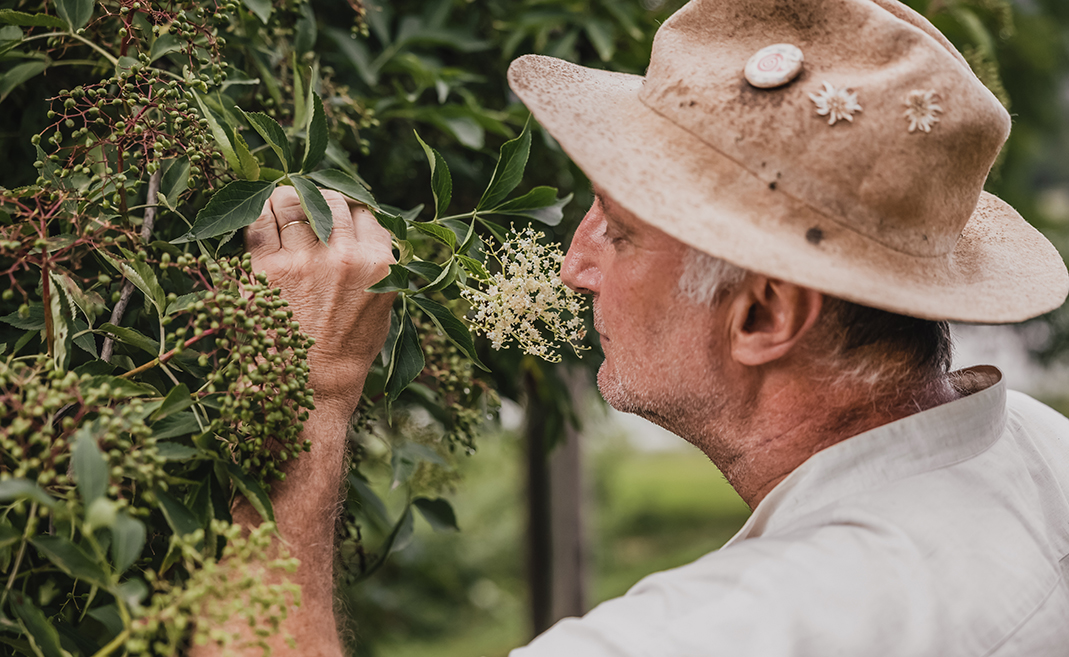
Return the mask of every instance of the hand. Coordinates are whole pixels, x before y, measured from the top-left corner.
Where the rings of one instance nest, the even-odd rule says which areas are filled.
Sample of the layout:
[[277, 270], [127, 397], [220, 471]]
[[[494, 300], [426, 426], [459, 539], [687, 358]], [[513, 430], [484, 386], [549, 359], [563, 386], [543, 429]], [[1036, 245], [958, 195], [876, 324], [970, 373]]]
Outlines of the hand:
[[244, 233], [255, 273], [265, 272], [271, 285], [281, 289], [303, 331], [315, 338], [315, 344], [309, 352], [310, 384], [314, 391], [317, 408], [329, 407], [348, 418], [358, 403], [366, 373], [385, 342], [390, 326], [389, 314], [394, 295], [369, 293], [364, 291], [387, 275], [393, 261], [390, 234], [379, 225], [366, 206], [349, 202], [339, 193], [324, 190], [323, 194], [332, 211], [334, 226], [328, 245], [320, 242], [307, 221], [295, 190], [289, 186], [276, 189], [265, 206], [263, 213]]

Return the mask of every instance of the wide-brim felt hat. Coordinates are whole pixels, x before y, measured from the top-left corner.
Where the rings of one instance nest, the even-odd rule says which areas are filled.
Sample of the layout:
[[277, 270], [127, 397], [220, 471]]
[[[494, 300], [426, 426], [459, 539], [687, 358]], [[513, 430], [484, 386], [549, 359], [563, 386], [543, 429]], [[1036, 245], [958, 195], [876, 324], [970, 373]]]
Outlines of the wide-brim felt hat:
[[642, 220], [697, 249], [742, 267], [854, 302], [920, 318], [985, 323], [1019, 322], [1059, 307], [1069, 291], [1069, 275], [1058, 251], [1010, 206], [982, 188], [1010, 128], [1010, 116], [954, 48], [925, 18], [893, 0], [693, 0], [667, 20], [656, 33], [650, 65], [645, 77], [591, 69], [553, 58], [529, 55], [511, 63], [509, 84], [537, 119], [600, 190]]

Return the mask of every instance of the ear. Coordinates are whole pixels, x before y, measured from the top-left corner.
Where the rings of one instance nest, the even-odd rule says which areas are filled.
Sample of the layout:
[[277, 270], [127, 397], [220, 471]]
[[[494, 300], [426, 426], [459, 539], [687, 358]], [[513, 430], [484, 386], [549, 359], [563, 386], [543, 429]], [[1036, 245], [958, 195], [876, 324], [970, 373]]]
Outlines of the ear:
[[763, 365], [784, 357], [799, 341], [818, 319], [822, 305], [823, 295], [813, 290], [766, 276], [750, 274], [745, 280], [736, 294], [730, 301], [730, 336], [731, 354], [736, 362], [749, 366]]

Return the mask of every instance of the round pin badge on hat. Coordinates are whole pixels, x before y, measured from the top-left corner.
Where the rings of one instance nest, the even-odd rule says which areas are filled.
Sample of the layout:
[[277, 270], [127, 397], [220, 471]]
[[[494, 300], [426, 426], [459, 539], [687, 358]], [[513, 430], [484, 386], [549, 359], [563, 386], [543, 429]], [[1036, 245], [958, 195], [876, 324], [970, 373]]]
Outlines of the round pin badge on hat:
[[798, 76], [802, 69], [804, 59], [802, 51], [796, 46], [789, 44], [774, 44], [761, 49], [750, 58], [745, 67], [745, 77], [748, 82], [755, 87], [765, 89], [780, 87], [790, 82]]

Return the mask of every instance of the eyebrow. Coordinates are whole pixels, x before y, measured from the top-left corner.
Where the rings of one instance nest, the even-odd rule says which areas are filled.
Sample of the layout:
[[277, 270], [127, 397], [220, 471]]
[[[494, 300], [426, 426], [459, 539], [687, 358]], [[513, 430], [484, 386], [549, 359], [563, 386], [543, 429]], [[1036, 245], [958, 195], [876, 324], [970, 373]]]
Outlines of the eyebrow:
[[605, 215], [606, 221], [612, 223], [614, 227], [624, 235], [630, 235], [634, 232], [632, 224], [621, 210], [618, 204], [592, 184], [592, 190], [595, 196], [595, 202], [600, 204]]

